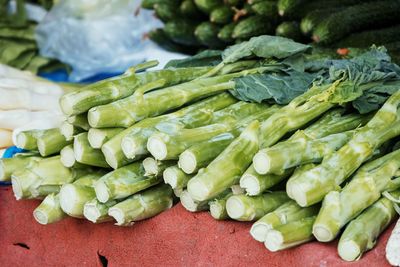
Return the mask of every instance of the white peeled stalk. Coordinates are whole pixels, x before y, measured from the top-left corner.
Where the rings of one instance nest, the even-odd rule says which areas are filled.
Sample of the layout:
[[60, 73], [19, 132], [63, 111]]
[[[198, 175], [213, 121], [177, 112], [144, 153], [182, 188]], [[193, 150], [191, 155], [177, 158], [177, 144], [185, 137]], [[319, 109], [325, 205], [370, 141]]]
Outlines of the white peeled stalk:
[[36, 221], [41, 224], [44, 225], [50, 224], [59, 221], [67, 216], [63, 211], [60, 206], [60, 204], [59, 195], [54, 193], [48, 195], [37, 208], [33, 211], [33, 215]]
[[0, 96], [1, 94], [0, 103], [0, 107], [4, 110], [24, 109], [33, 111], [50, 110], [59, 110], [59, 103], [58, 105], [59, 95], [44, 94], [40, 94], [24, 89], [4, 88], [0, 87]]
[[5, 129], [0, 129], [0, 148], [3, 148], [8, 147], [13, 145], [12, 138], [12, 131]]
[[32, 73], [28, 71], [23, 71], [9, 66], [4, 64], [0, 64], [0, 78], [12, 78], [25, 79], [29, 79], [33, 80], [36, 79], [36, 76]]
[[32, 112], [28, 110], [22, 109], [17, 109], [19, 110], [0, 111], [0, 126], [1, 128], [13, 130], [17, 128], [22, 127], [34, 121], [39, 120], [45, 120], [45, 121], [53, 119], [53, 120], [58, 117], [62, 117], [60, 113], [53, 111], [42, 111]]
[[57, 84], [33, 75], [29, 75], [22, 77], [23, 76], [17, 77], [10, 77], [0, 76], [0, 88], [8, 88], [17, 90], [21, 90], [21, 89], [30, 91], [39, 94], [53, 95], [60, 96], [64, 93], [62, 87]]

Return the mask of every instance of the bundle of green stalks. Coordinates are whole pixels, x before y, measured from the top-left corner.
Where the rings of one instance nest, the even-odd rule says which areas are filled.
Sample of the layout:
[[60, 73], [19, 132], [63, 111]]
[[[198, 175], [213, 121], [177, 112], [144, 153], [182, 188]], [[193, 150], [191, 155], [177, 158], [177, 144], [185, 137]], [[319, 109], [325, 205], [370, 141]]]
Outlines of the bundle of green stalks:
[[[375, 48], [353, 59], [333, 60], [322, 57], [309, 57], [309, 47], [281, 37], [263, 36], [226, 49], [215, 65], [215, 54], [201, 54], [184, 60], [171, 62], [168, 67], [158, 71], [145, 70], [155, 65], [154, 61], [141, 64], [130, 69], [123, 75], [93, 84], [66, 94], [60, 100], [61, 107], [67, 118], [61, 129], [22, 131], [17, 137], [17, 145], [33, 152], [0, 161], [0, 177], [2, 181], [11, 180], [16, 199], [44, 199], [34, 212], [35, 219], [42, 224], [54, 223], [69, 216], [97, 223], [113, 221], [120, 226], [132, 225], [136, 221], [152, 217], [172, 207], [179, 199], [184, 208], [192, 212], [208, 211], [217, 220], [254, 221], [249, 234], [271, 251], [278, 251], [316, 239], [321, 242], [332, 241], [344, 230], [338, 245], [339, 254], [344, 260], [353, 261], [372, 248], [377, 237], [396, 217], [394, 202], [399, 199], [400, 181], [400, 153], [396, 142], [400, 132], [400, 68], [391, 62], [384, 49]], [[297, 70], [299, 57], [304, 59], [304, 71]]]

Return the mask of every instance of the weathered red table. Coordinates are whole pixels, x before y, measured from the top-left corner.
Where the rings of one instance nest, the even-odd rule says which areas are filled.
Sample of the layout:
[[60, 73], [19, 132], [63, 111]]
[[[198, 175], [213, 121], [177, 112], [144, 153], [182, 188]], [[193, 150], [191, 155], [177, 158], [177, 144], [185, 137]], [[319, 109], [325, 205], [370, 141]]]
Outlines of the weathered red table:
[[137, 223], [131, 227], [118, 227], [108, 223], [96, 225], [84, 220], [69, 218], [52, 225], [43, 226], [37, 223], [32, 216], [32, 212], [39, 203], [38, 201], [15, 201], [10, 187], [0, 187], [0, 266], [102, 266], [107, 262], [109, 266], [286, 266], [369, 266], [389, 266], [384, 257], [386, 241], [393, 226], [388, 229], [379, 240], [376, 248], [365, 255], [360, 261], [353, 263], [346, 263], [337, 256], [336, 249], [336, 242], [325, 244], [314, 242], [281, 252], [272, 253], [266, 250], [264, 246], [251, 238], [248, 232], [251, 224], [227, 221], [223, 222], [214, 221], [207, 213], [189, 213], [179, 204], [167, 211], [153, 218]]

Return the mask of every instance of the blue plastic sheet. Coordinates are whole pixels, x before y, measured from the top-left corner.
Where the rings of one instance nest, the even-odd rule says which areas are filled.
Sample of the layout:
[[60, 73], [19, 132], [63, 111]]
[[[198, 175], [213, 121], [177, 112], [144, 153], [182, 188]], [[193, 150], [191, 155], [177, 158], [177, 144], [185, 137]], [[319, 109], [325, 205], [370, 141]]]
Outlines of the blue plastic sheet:
[[[3, 155], [3, 158], [12, 158], [15, 154], [23, 152], [25, 152], [25, 150], [18, 148], [14, 146], [8, 148]], [[9, 182], [1, 182], [0, 180], [0, 186], [8, 186], [12, 184]]]
[[[66, 71], [61, 69], [61, 70], [54, 71], [50, 73], [39, 73], [39, 76], [45, 78], [54, 82], [70, 82], [69, 75]], [[99, 81], [108, 78], [116, 76], [121, 74], [123, 73], [100, 73], [81, 81], [81, 83], [91, 83]]]

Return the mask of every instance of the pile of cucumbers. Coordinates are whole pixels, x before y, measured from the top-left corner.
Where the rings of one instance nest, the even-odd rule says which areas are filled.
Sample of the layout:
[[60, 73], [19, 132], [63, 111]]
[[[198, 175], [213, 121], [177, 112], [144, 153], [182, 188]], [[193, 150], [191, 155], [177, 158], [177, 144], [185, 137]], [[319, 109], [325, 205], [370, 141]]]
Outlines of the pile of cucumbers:
[[307, 43], [314, 42], [322, 46], [338, 48], [339, 47], [368, 47], [372, 44], [386, 45], [391, 49], [400, 51], [400, 0], [143, 0], [142, 7], [148, 9], [153, 9], [157, 17], [165, 23], [165, 27], [150, 32], [148, 37], [169, 50], [187, 53], [194, 53], [203, 48], [219, 49], [248, 39], [254, 36], [266, 34], [284, 36], [299, 42]]

